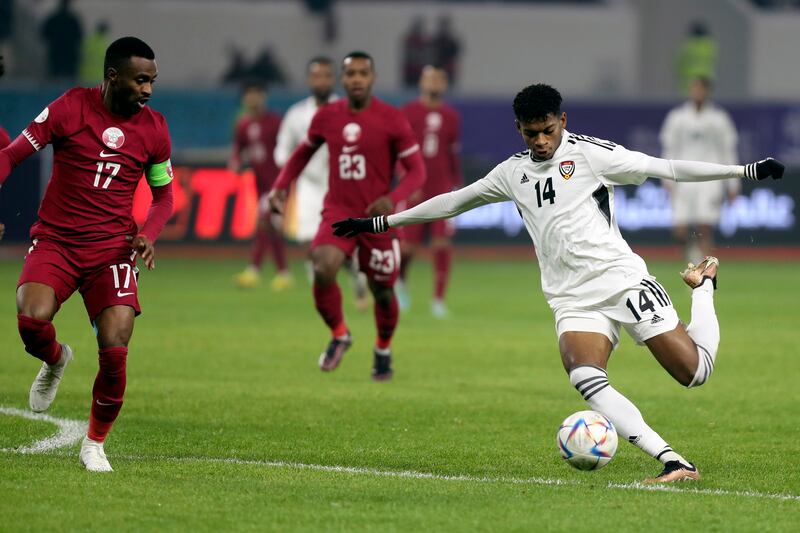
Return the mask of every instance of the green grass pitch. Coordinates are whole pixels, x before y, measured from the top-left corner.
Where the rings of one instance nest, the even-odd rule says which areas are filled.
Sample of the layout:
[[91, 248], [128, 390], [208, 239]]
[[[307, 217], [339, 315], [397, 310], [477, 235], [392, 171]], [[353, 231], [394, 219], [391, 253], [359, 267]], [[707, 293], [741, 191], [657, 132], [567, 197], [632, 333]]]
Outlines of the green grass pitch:
[[[267, 283], [250, 293], [234, 289], [230, 281], [241, 261], [160, 259], [156, 272], [142, 274], [140, 296], [145, 313], [137, 320], [129, 358], [126, 404], [105, 446], [115, 473], [93, 476], [79, 468], [76, 445], [47, 454], [0, 453], [0, 530], [112, 530], [437, 531], [661, 530], [684, 531], [796, 531], [800, 520], [800, 425], [797, 414], [800, 271], [795, 263], [727, 262], [723, 254], [716, 300], [723, 336], [715, 374], [704, 387], [688, 391], [673, 381], [648, 353], [625, 338], [608, 365], [612, 383], [638, 405], [648, 421], [677, 450], [698, 464], [704, 479], [666, 491], [647, 490], [634, 483], [659, 471], [659, 464], [623, 441], [613, 462], [598, 472], [578, 472], [562, 462], [555, 447], [555, 430], [564, 417], [586, 406], [561, 369], [551, 315], [542, 296], [535, 261], [455, 261], [449, 299], [452, 317], [438, 322], [429, 316], [430, 265], [420, 260], [412, 271], [413, 309], [402, 316], [395, 342], [395, 380], [376, 384], [369, 379], [374, 328], [371, 312], [357, 313], [344, 280], [345, 310], [356, 342], [336, 372], [324, 375], [315, 365], [328, 336], [315, 312], [301, 264], [294, 264], [295, 289], [273, 294]], [[96, 345], [79, 296], [66, 303], [56, 320], [60, 340], [71, 343], [76, 354], [49, 414], [61, 418], [85, 420], [97, 363]], [[20, 262], [0, 262], [0, 406], [26, 408], [28, 389], [39, 365], [23, 351], [16, 331], [14, 289]], [[0, 414], [0, 449], [28, 445], [55, 432], [51, 424]], [[650, 262], [650, 270], [669, 291], [683, 320], [689, 320], [690, 295], [678, 277], [678, 262]]]

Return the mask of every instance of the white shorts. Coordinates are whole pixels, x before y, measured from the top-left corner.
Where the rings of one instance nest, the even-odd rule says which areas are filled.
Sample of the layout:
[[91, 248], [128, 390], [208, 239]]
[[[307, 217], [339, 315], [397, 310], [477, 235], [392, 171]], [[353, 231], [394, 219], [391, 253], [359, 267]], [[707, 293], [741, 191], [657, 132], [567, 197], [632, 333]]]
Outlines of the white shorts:
[[316, 234], [322, 219], [321, 213], [324, 199], [327, 189], [327, 184], [321, 186], [317, 184], [301, 178], [297, 183], [296, 188], [296, 228], [294, 239], [299, 242], [310, 242]]
[[572, 331], [600, 333], [608, 337], [615, 349], [620, 338], [620, 326], [623, 326], [636, 343], [641, 345], [647, 340], [660, 334], [674, 330], [679, 325], [679, 318], [666, 291], [652, 276], [648, 276], [639, 284], [592, 308], [562, 307], [554, 312], [558, 338], [565, 332]]
[[725, 193], [725, 184], [720, 181], [711, 181], [694, 183], [680, 182], [674, 183], [671, 198], [673, 225], [684, 225], [699, 224], [715, 226], [718, 222]]

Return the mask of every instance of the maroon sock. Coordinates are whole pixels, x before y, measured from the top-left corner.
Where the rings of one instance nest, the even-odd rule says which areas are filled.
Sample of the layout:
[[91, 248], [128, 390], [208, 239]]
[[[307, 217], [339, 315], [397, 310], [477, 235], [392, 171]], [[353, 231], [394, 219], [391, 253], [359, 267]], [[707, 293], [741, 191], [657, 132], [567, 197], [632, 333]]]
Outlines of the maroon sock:
[[285, 245], [283, 237], [279, 231], [272, 229], [269, 234], [269, 240], [277, 271], [282, 272], [286, 271], [287, 267], [286, 258]]
[[113, 347], [99, 350], [99, 370], [94, 383], [88, 433], [87, 435], [92, 441], [103, 442], [122, 408], [124, 393], [126, 385], [126, 361], [128, 351], [127, 347]]
[[374, 313], [377, 331], [377, 341], [378, 347], [383, 349], [388, 348], [398, 322], [399, 312], [397, 298], [392, 290], [391, 296], [387, 303], [382, 304], [376, 299], [374, 307]]
[[61, 351], [61, 346], [56, 340], [56, 334], [55, 329], [51, 321], [41, 320], [18, 314], [18, 328], [20, 336], [28, 353], [50, 365], [57, 363], [60, 359]]
[[313, 293], [316, 309], [328, 327], [333, 331], [337, 331], [344, 322], [341, 290], [336, 282], [326, 285], [322, 285], [315, 282], [313, 285]]
[[434, 265], [434, 295], [436, 299], [444, 299], [445, 294], [450, 272], [452, 252], [450, 247], [436, 248], [433, 253]]
[[262, 268], [263, 258], [269, 246], [269, 237], [265, 229], [257, 227], [254, 238], [254, 241], [251, 250], [251, 265], [258, 269]]

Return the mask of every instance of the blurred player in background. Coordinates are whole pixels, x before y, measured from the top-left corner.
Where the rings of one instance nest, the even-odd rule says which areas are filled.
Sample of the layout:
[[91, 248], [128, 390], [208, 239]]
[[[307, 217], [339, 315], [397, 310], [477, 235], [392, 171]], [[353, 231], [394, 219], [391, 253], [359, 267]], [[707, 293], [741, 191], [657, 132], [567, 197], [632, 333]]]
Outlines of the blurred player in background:
[[[689, 86], [689, 100], [668, 113], [660, 133], [664, 158], [731, 164], [736, 164], [737, 131], [734, 124], [727, 112], [710, 101], [711, 81], [705, 77], [693, 78]], [[688, 261], [699, 262], [702, 257], [712, 254], [714, 231], [719, 221], [723, 201], [727, 191], [728, 201], [733, 201], [741, 188], [738, 180], [728, 180], [697, 183], [663, 182], [671, 194], [673, 219], [673, 236], [684, 248]], [[690, 228], [696, 230], [691, 235]]]
[[[420, 98], [404, 106], [402, 110], [408, 119], [420, 145], [425, 163], [427, 177], [424, 188], [410, 197], [407, 206], [398, 206], [401, 210], [418, 204], [435, 196], [459, 188], [462, 183], [460, 159], [460, 117], [457, 111], [442, 99], [448, 87], [448, 78], [445, 69], [427, 64], [423, 69], [419, 80]], [[429, 235], [433, 258], [434, 286], [431, 310], [434, 317], [441, 318], [446, 317], [448, 312], [444, 299], [450, 272], [452, 251], [451, 239], [455, 231], [454, 223], [448, 219], [406, 227], [400, 232], [402, 257], [400, 275], [396, 288], [401, 309], [409, 309], [410, 297], [406, 290], [406, 280], [411, 261], [424, 239], [426, 230]]]
[[[40, 217], [31, 229], [32, 244], [25, 259], [16, 294], [19, 332], [27, 352], [44, 362], [30, 389], [29, 406], [36, 413], [50, 408], [65, 369], [74, 356], [70, 345], [58, 343], [52, 320], [62, 305], [76, 290], [81, 293], [89, 318], [97, 333], [100, 368], [94, 383], [88, 433], [81, 446], [80, 461], [90, 471], [112, 471], [104, 451], [104, 441], [122, 407], [126, 381], [127, 346], [133, 331], [135, 316], [139, 314], [137, 254], [151, 271], [155, 266], [154, 242], [172, 213], [172, 170], [170, 160], [171, 144], [165, 117], [147, 107], [158, 71], [151, 47], [135, 37], [124, 37], [113, 42], [106, 51], [103, 83], [101, 87], [72, 89], [47, 106], [10, 145], [0, 152], [0, 185], [19, 162], [52, 143], [54, 152], [52, 175], [38, 213]], [[154, 198], [142, 229], [138, 230], [132, 215], [133, 195], [144, 171]]]
[[721, 334], [713, 303], [718, 261], [708, 256], [697, 266], [690, 264], [681, 277], [692, 289], [691, 321], [687, 328], [681, 323], [665, 289], [650, 275], [642, 258], [633, 253], [621, 235], [613, 213], [613, 185], [640, 184], [650, 177], [676, 181], [706, 181], [746, 177], [751, 179], [782, 178], [785, 166], [771, 158], [744, 166], [661, 159], [628, 150], [612, 142], [566, 131], [567, 114], [561, 111], [561, 94], [546, 84], [529, 85], [515, 96], [513, 106], [519, 131], [528, 148], [496, 166], [487, 176], [460, 190], [435, 197], [411, 209], [388, 216], [343, 220], [335, 223], [335, 235], [348, 236], [386, 232], [391, 228], [447, 218], [489, 203], [513, 200], [534, 243], [541, 273], [542, 290], [554, 314], [562, 363], [573, 385], [592, 408], [610, 418], [620, 436], [664, 464], [661, 474], [645, 481], [652, 483], [699, 479], [699, 469], [675, 451], [645, 421], [635, 405], [610, 385], [606, 369], [612, 351], [617, 344], [622, 326], [638, 344], [644, 344], [672, 377], [687, 388], [705, 384], [713, 370]]
[[[327, 144], [330, 156], [329, 185], [324, 204], [321, 223], [311, 247], [314, 276], [313, 292], [316, 308], [331, 332], [332, 340], [320, 357], [319, 364], [323, 371], [335, 370], [353, 340], [344, 318], [341, 292], [336, 280], [337, 273], [347, 260], [357, 252], [360, 266], [367, 276], [375, 302], [374, 309], [377, 329], [372, 376], [377, 381], [390, 379], [392, 375], [391, 340], [398, 321], [398, 306], [393, 287], [398, 275], [400, 259], [399, 245], [393, 234], [367, 235], [356, 240], [334, 236], [331, 223], [342, 218], [367, 215], [375, 216], [391, 214], [398, 203], [424, 185], [425, 171], [418, 145], [407, 121], [401, 112], [372, 95], [372, 87], [376, 77], [373, 58], [364, 52], [352, 52], [343, 59], [341, 80], [348, 97], [323, 107], [314, 116], [304, 142], [297, 147], [282, 170], [270, 196], [271, 207], [278, 212], [283, 212], [288, 189], [321, 146]], [[394, 169], [398, 160], [406, 174], [394, 190], [390, 190]]]
[[[312, 119], [319, 108], [337, 99], [333, 92], [335, 81], [335, 68], [331, 58], [320, 56], [310, 59], [307, 65], [307, 85], [312, 95], [290, 106], [284, 117], [279, 130], [274, 155], [277, 165], [282, 168], [288, 160], [293, 150], [305, 140]], [[317, 151], [302, 172], [296, 182], [293, 195], [294, 221], [285, 220], [286, 229], [291, 228], [290, 234], [298, 243], [309, 244], [314, 237], [321, 221], [323, 201], [328, 188], [329, 157], [327, 146]], [[357, 261], [351, 261], [357, 306], [362, 309], [369, 305], [367, 293], [366, 277], [358, 271]], [[309, 279], [313, 281], [313, 269], [310, 258], [306, 262]]]
[[235, 283], [242, 288], [253, 288], [259, 284], [263, 260], [267, 250], [271, 249], [276, 268], [276, 274], [271, 283], [272, 289], [277, 291], [289, 288], [292, 284], [292, 278], [287, 266], [285, 246], [283, 236], [282, 217], [269, 211], [267, 199], [267, 195], [279, 172], [274, 156], [278, 132], [281, 121], [280, 116], [267, 110], [267, 93], [264, 83], [259, 81], [250, 81], [244, 84], [242, 92], [242, 105], [244, 112], [235, 127], [232, 152], [228, 166], [230, 171], [239, 174], [245, 164], [251, 168], [255, 176], [258, 203], [256, 231], [251, 251], [250, 264], [241, 272], [234, 276]]

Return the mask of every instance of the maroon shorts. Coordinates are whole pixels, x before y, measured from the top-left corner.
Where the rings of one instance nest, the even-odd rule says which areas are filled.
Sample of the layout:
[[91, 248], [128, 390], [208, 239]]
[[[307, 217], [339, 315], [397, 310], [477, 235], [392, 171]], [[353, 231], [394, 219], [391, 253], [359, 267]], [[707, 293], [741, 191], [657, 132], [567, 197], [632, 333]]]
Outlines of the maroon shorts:
[[400, 257], [399, 242], [391, 229], [388, 233], [376, 234], [366, 233], [353, 238], [338, 237], [333, 234], [332, 223], [348, 217], [323, 213], [323, 218], [311, 245], [312, 250], [319, 246], [326, 245], [332, 245], [343, 251], [350, 258], [356, 251], [360, 270], [365, 273], [368, 278], [379, 285], [391, 287], [398, 278], [400, 266]]
[[426, 229], [430, 239], [439, 238], [445, 238], [449, 239], [453, 237], [455, 233], [455, 223], [453, 219], [444, 219], [427, 223], [410, 225], [397, 228], [399, 240], [420, 246], [425, 240]]
[[102, 243], [60, 245], [50, 240], [36, 239], [25, 258], [23, 268], [17, 286], [31, 282], [41, 283], [54, 289], [59, 308], [77, 289], [81, 293], [89, 318], [93, 321], [106, 308], [117, 305], [126, 305], [132, 307], [138, 316], [141, 312], [137, 295], [138, 271], [135, 260], [135, 255], [129, 245]]

